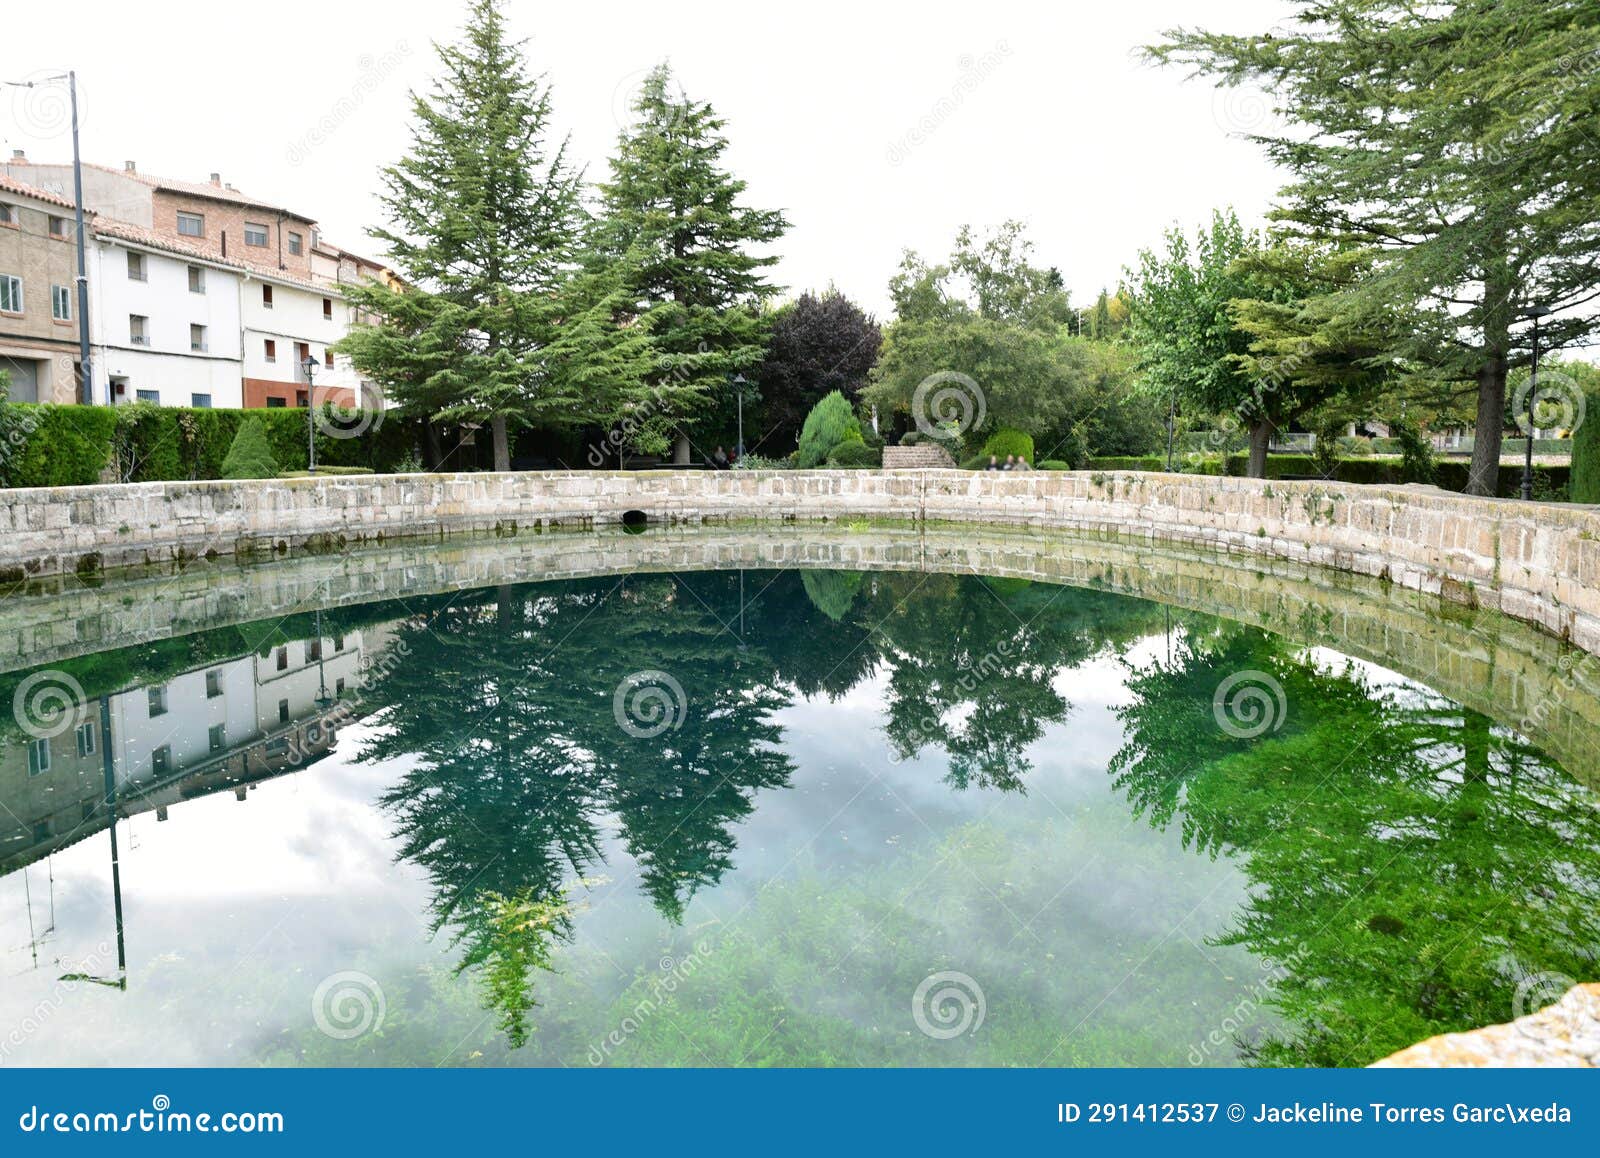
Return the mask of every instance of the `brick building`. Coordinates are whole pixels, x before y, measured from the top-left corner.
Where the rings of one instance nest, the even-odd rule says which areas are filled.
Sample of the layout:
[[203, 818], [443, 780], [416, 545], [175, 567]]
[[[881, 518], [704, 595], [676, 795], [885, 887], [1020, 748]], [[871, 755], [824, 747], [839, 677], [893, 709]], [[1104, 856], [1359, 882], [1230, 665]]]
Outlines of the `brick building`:
[[[327, 402], [346, 406], [382, 404], [381, 395], [330, 349], [347, 331], [355, 316], [342, 288], [364, 279], [393, 277], [381, 264], [350, 253], [321, 237], [314, 218], [244, 194], [213, 172], [207, 182], [198, 182], [146, 175], [130, 160], [121, 169], [84, 164], [84, 201], [95, 222], [90, 274], [96, 400], [145, 400], [167, 405], [291, 407]], [[10, 187], [70, 208], [72, 166], [31, 162], [18, 151], [0, 170]], [[54, 370], [53, 400], [69, 400], [72, 370], [68, 361], [66, 392], [60, 386], [61, 367]], [[231, 315], [216, 296], [235, 293]], [[6, 316], [0, 312], [0, 342], [4, 342]], [[219, 372], [233, 375], [230, 385], [219, 382]], [[160, 293], [150, 273], [159, 273]]]

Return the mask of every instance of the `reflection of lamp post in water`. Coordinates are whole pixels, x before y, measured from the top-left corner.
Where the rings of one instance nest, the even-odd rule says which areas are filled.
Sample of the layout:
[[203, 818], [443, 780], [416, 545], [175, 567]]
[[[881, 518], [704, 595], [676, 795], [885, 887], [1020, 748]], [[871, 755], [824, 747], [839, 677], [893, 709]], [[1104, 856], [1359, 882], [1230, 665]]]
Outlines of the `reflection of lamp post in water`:
[[319, 685], [319, 692], [315, 702], [319, 710], [326, 711], [335, 700], [328, 692], [325, 676], [324, 642], [322, 628], [322, 614], [320, 608], [315, 611], [315, 627], [317, 642], [316, 646], [318, 663]]
[[125, 990], [127, 986], [127, 965], [122, 897], [120, 883], [120, 862], [116, 828], [117, 822], [117, 787], [112, 743], [111, 716], [109, 695], [100, 696], [100, 726], [105, 795], [105, 804], [108, 810], [108, 828], [111, 857], [112, 884], [118, 961], [118, 971], [115, 980], [86, 975], [67, 974], [62, 980], [85, 980]]

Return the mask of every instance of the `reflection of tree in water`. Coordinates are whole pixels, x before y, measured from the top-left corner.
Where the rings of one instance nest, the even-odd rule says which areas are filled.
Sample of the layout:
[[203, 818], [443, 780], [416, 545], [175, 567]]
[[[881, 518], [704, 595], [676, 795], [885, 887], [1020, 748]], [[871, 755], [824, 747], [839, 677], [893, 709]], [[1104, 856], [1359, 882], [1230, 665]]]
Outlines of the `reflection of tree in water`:
[[[1056, 671], [1103, 651], [1109, 638], [1133, 638], [1157, 622], [1153, 607], [1101, 593], [1013, 584], [995, 589], [972, 577], [859, 575], [820, 578], [791, 573], [745, 575], [743, 608], [738, 573], [650, 576], [507, 588], [438, 601], [396, 628], [409, 656], [368, 690], [382, 725], [365, 754], [407, 760], [410, 768], [384, 799], [397, 821], [402, 856], [424, 867], [433, 881], [435, 927], [450, 930], [514, 1043], [526, 1039], [533, 978], [571, 931], [573, 886], [600, 868], [598, 816], [613, 816], [653, 906], [675, 924], [698, 890], [716, 884], [735, 862], [735, 828], [752, 812], [758, 791], [786, 786], [793, 772], [774, 714], [791, 703], [792, 691], [837, 697], [884, 666], [889, 690], [889, 732], [903, 751], [939, 744], [949, 753], [952, 784], [1018, 789], [1028, 767], [1022, 752], [1070, 709], [1050, 684]], [[668, 674], [683, 692], [662, 718], [621, 726], [616, 692], [632, 676], [653, 670]]]
[[[1170, 664], [1156, 664], [1129, 679], [1133, 702], [1120, 710], [1128, 739], [1111, 766], [1118, 785], [1157, 828], [1178, 820], [1187, 845], [1238, 855], [1253, 888], [1234, 926], [1217, 941], [1246, 947], [1279, 970], [1274, 1000], [1285, 1028], [1248, 1048], [1256, 1063], [1331, 1066], [1367, 1063], [1428, 1036], [1510, 1019], [1517, 981], [1543, 970], [1585, 979], [1596, 974], [1600, 930], [1600, 837], [1594, 796], [1538, 756], [1520, 737], [1432, 693], [1408, 686], [1380, 686], [1357, 670], [1329, 671], [1270, 636], [1229, 626], [1208, 639], [1184, 642]], [[1245, 669], [1268, 673], [1282, 685], [1289, 710], [1281, 728], [1251, 742], [1226, 735], [1213, 717], [1213, 696], [1224, 679]]]
[[1032, 766], [1024, 752], [1043, 735], [1045, 726], [1066, 719], [1071, 707], [1052, 685], [1056, 673], [1102, 653], [1110, 643], [1135, 638], [1159, 623], [1159, 611], [1151, 605], [1090, 590], [948, 575], [888, 575], [865, 614], [871, 617], [888, 670], [886, 731], [899, 758], [909, 759], [931, 743], [948, 753], [952, 786], [1019, 790]]
[[[514, 1041], [523, 1031], [533, 970], [549, 964], [549, 941], [571, 935], [565, 889], [598, 861], [597, 816], [617, 815], [625, 844], [639, 862], [644, 889], [663, 913], [675, 922], [697, 888], [717, 880], [732, 862], [733, 826], [751, 811], [756, 790], [785, 785], [793, 768], [776, 746], [781, 734], [768, 717], [789, 701], [774, 685], [771, 663], [754, 647], [738, 653], [724, 626], [737, 611], [737, 589], [721, 575], [693, 587], [667, 577], [516, 588], [469, 596], [401, 624], [396, 634], [410, 654], [369, 691], [384, 725], [364, 754], [371, 759], [411, 757], [413, 765], [384, 799], [397, 818], [402, 856], [426, 868], [434, 884], [434, 921], [464, 944], [462, 967], [479, 969]], [[612, 696], [633, 672], [667, 670], [683, 686], [683, 707], [660, 735], [634, 736], [620, 727]]]

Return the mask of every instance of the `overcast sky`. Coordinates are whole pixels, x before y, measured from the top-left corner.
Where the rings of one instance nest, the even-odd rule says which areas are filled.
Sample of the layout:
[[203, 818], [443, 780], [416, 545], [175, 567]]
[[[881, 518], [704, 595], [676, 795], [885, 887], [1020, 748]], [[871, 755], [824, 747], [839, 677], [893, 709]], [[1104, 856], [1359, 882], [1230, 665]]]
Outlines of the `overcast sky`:
[[[1125, 0], [1121, 3], [984, 2], [897, 4], [819, 0], [803, 6], [722, 2], [559, 4], [509, 0], [509, 14], [534, 63], [553, 82], [557, 121], [592, 178], [603, 177], [630, 90], [653, 62], [669, 57], [690, 97], [711, 100], [728, 122], [730, 167], [749, 181], [749, 203], [785, 209], [794, 227], [781, 243], [776, 279], [792, 293], [833, 283], [882, 315], [887, 310], [887, 281], [905, 247], [941, 256], [961, 223], [985, 226], [1014, 216], [1027, 222], [1043, 263], [1058, 265], [1079, 302], [1116, 283], [1124, 266], [1174, 221], [1196, 224], [1216, 205], [1234, 204], [1247, 219], [1260, 219], [1281, 180], [1253, 146], [1229, 133], [1259, 123], [1260, 104], [1140, 63], [1135, 50], [1177, 22], [1244, 31], [1270, 26], [1285, 14], [1280, 0]], [[154, 0], [137, 5], [95, 1], [73, 5], [87, 34], [74, 36], [62, 10], [46, 5], [10, 5], [0, 46], [0, 79], [17, 80], [72, 66], [80, 74], [83, 156], [115, 167], [132, 158], [144, 172], [203, 180], [214, 170], [249, 194], [285, 203], [320, 220], [327, 237], [358, 251], [375, 249], [364, 233], [378, 218], [376, 171], [401, 156], [407, 141], [408, 89], [425, 87], [437, 64], [432, 43], [457, 37], [462, 5], [365, 0], [278, 0], [271, 8]], [[65, 119], [46, 90], [0, 92], [0, 140], [37, 160], [70, 158]]]

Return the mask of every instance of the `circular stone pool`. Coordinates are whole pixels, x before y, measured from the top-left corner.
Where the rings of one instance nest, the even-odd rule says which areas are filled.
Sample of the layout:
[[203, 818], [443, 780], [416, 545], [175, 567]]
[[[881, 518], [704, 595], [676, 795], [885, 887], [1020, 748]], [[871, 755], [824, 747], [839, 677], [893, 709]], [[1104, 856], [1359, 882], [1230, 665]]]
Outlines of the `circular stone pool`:
[[1362, 1065], [1433, 1034], [1509, 1020], [1600, 974], [1599, 661], [1513, 622], [1356, 577], [1066, 537], [859, 528], [564, 535], [354, 553], [251, 567], [215, 566], [32, 593], [0, 608], [0, 861], [0, 1057], [9, 1064], [534, 1065]]

